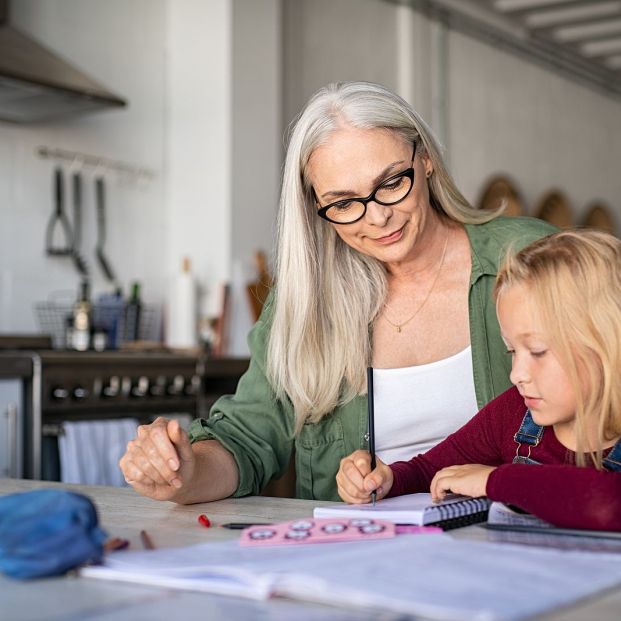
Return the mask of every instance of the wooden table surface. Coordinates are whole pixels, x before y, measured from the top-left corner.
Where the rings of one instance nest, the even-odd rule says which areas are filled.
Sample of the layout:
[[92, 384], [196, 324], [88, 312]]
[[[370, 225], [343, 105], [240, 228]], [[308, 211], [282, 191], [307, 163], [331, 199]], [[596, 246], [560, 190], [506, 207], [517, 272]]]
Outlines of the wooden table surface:
[[[179, 616], [185, 621], [216, 619], [224, 618], [228, 621], [264, 620], [275, 621], [317, 619], [328, 621], [393, 621], [405, 617], [391, 613], [381, 615], [280, 600], [257, 602], [235, 598], [73, 577], [64, 577], [30, 581], [17, 581], [0, 575], [0, 620], [5, 621], [156, 621], [160, 620], [173, 621]], [[185, 506], [151, 500], [140, 496], [132, 490], [107, 487], [68, 485], [47, 482], [5, 479], [0, 481], [0, 495], [39, 488], [60, 487], [81, 492], [92, 498], [98, 508], [101, 524], [111, 536], [129, 539], [131, 549], [142, 549], [139, 532], [147, 529], [157, 547], [173, 547], [236, 538], [240, 532], [217, 527], [222, 523], [240, 521], [259, 522], [280, 521], [311, 516], [313, 507], [334, 503], [266, 497], [252, 497]], [[560, 610], [540, 618], [552, 621], [613, 621], [621, 618], [621, 587], [569, 609]], [[473, 526], [450, 531], [451, 536], [486, 540], [489, 533], [480, 527]], [[197, 518], [202, 512], [208, 516], [214, 526], [206, 529], [198, 524]]]

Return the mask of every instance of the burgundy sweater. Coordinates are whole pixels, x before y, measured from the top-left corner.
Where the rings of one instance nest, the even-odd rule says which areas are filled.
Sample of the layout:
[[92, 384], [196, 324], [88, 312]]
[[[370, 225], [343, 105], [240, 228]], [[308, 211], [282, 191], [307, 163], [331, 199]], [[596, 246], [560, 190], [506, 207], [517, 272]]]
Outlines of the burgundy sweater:
[[[429, 491], [431, 481], [436, 472], [445, 467], [464, 464], [480, 464], [498, 467], [489, 475], [486, 492], [490, 499], [514, 505], [559, 527], [621, 531], [621, 472], [602, 471], [591, 467], [576, 467], [575, 454], [560, 443], [551, 427], [546, 428], [540, 444], [531, 448], [531, 458], [542, 465], [512, 464], [517, 445], [513, 438], [519, 427], [526, 411], [525, 403], [516, 388], [511, 388], [484, 407], [474, 418], [431, 450], [408, 461], [395, 462], [390, 466], [394, 475], [394, 483], [389, 496]], [[523, 444], [520, 451], [521, 456], [528, 454], [528, 446]]]

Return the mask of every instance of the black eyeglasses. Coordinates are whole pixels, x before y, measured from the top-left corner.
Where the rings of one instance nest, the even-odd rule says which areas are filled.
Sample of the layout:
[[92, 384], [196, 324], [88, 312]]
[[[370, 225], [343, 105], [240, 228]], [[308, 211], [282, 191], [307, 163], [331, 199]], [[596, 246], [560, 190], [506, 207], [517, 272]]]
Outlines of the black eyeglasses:
[[[318, 216], [330, 222], [337, 224], [352, 224], [363, 218], [366, 213], [368, 203], [373, 201], [382, 206], [391, 206], [403, 201], [409, 194], [414, 182], [414, 169], [413, 166], [385, 180], [375, 188], [367, 198], [355, 198], [340, 200], [320, 208], [317, 212]], [[416, 153], [416, 142], [411, 160], [413, 165]]]

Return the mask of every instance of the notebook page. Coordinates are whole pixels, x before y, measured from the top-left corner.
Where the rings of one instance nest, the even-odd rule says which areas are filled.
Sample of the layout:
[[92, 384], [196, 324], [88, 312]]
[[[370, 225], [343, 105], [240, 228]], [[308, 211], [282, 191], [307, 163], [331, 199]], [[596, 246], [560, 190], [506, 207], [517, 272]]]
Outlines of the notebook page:
[[504, 503], [498, 502], [493, 502], [490, 507], [488, 518], [488, 522], [494, 524], [502, 524], [511, 525], [530, 526], [542, 528], [551, 527], [552, 525], [533, 515], [522, 512], [518, 512]]
[[360, 505], [343, 504], [332, 506], [315, 507], [313, 514], [315, 518], [339, 518], [370, 517], [387, 520], [397, 524], [407, 524], [424, 525], [442, 519], [440, 512], [441, 507], [469, 499], [468, 497], [456, 495], [448, 495], [446, 499], [440, 503], [433, 503], [430, 493], [417, 493], [379, 500], [374, 507], [371, 503]]
[[[233, 582], [242, 575], [251, 577], [252, 590], [237, 595], [259, 598], [259, 583], [268, 587], [271, 594], [361, 609], [377, 609], [447, 621], [519, 621], [574, 602], [621, 583], [621, 558], [617, 555], [534, 548], [478, 541], [457, 540], [444, 533], [423, 536], [401, 536], [392, 539], [308, 546], [262, 548], [242, 548], [234, 541], [201, 545], [183, 549], [125, 553], [123, 562], [111, 559], [113, 565], [124, 567], [124, 572], [146, 571], [147, 580], [159, 575], [164, 585], [178, 587], [182, 580], [179, 573], [184, 561], [194, 573], [184, 586], [221, 594], [224, 576]], [[171, 571], [166, 565], [167, 555], [174, 562], [175, 574], [167, 584]], [[153, 568], [144, 567], [153, 558]]]

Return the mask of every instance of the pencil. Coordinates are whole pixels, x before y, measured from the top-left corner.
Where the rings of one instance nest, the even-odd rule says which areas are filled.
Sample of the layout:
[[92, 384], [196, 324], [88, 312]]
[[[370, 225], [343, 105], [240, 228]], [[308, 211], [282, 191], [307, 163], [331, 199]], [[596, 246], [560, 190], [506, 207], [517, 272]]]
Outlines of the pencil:
[[140, 533], [141, 541], [144, 548], [148, 550], [153, 550], [156, 548], [154, 544], [152, 539], [146, 530], [141, 530]]
[[[376, 467], [375, 444], [374, 421], [374, 406], [373, 383], [373, 369], [370, 365], [367, 369], [367, 382], [368, 404], [368, 446], [371, 459], [371, 468], [373, 471]], [[371, 493], [372, 505], [375, 506], [377, 494], [375, 490]]]

